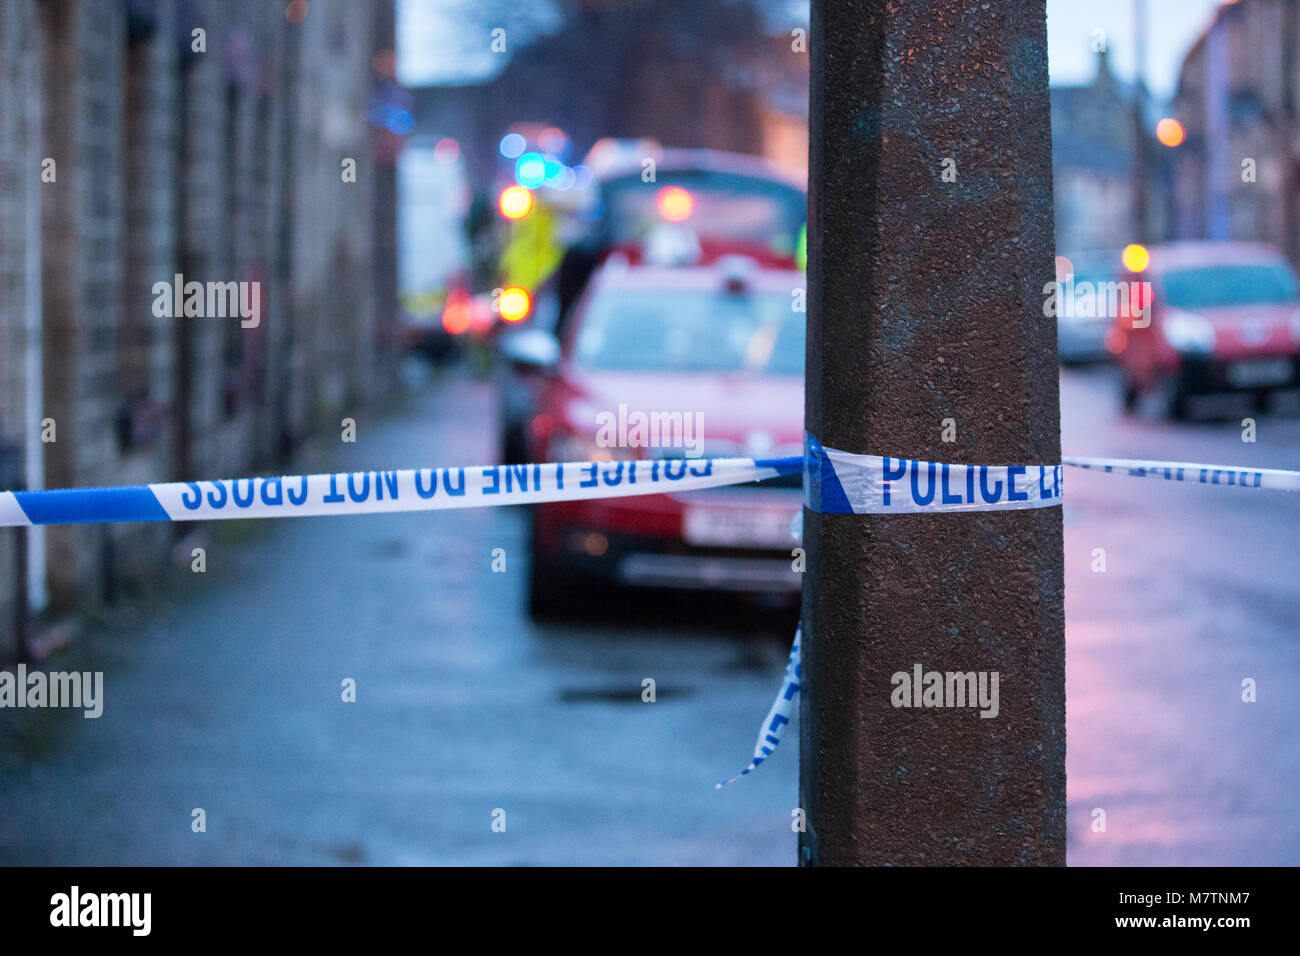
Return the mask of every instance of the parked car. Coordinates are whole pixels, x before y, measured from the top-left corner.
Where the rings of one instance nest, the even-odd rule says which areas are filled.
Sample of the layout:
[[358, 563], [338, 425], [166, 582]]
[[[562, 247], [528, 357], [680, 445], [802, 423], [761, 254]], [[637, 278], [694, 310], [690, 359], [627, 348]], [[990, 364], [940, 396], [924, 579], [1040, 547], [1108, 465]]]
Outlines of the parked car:
[[[691, 457], [764, 457], [802, 454], [804, 312], [795, 310], [805, 279], [799, 271], [765, 269], [751, 259], [730, 256], [711, 265], [685, 268], [632, 265], [617, 256], [596, 271], [559, 340], [536, 328], [515, 341], [517, 361], [530, 357], [549, 368], [527, 436], [531, 461], [569, 461]], [[800, 588], [800, 575], [792, 569], [792, 520], [801, 507], [800, 475], [759, 484], [682, 493], [542, 504], [533, 508], [529, 610], [542, 618], [573, 608], [596, 581], [635, 586], [785, 594], [793, 602]], [[665, 422], [680, 412], [681, 427], [662, 429], [657, 447], [632, 447], [601, 440], [601, 417], [659, 414]]]
[[1185, 242], [1151, 248], [1145, 269], [1125, 271], [1129, 304], [1112, 327], [1107, 344], [1121, 372], [1123, 405], [1130, 412], [1145, 394], [1157, 394], [1166, 413], [1172, 418], [1186, 418], [1191, 396], [1222, 392], [1250, 393], [1257, 411], [1266, 410], [1272, 391], [1300, 384], [1296, 366], [1300, 355], [1300, 309], [1295, 272], [1280, 252], [1270, 246], [1235, 242]]
[[501, 463], [508, 464], [525, 462], [528, 457], [526, 431], [537, 404], [537, 397], [543, 383], [545, 367], [559, 357], [557, 341], [559, 306], [557, 283], [554, 276], [537, 289], [531, 315], [516, 328], [503, 330], [497, 344], [497, 359], [494, 376], [497, 388]]
[[1112, 298], [1112, 286], [1120, 280], [1122, 268], [1120, 251], [1108, 252], [1079, 253], [1058, 257], [1058, 278], [1056, 310], [1059, 361], [1064, 365], [1079, 364], [1108, 360], [1110, 355], [1105, 346], [1106, 337], [1115, 317], [1108, 308]]
[[426, 293], [418, 296], [404, 296], [399, 308], [399, 330], [402, 343], [407, 350], [420, 355], [434, 364], [445, 364], [452, 360], [458, 350], [458, 344], [454, 335], [445, 328], [442, 321], [448, 298], [446, 293]]

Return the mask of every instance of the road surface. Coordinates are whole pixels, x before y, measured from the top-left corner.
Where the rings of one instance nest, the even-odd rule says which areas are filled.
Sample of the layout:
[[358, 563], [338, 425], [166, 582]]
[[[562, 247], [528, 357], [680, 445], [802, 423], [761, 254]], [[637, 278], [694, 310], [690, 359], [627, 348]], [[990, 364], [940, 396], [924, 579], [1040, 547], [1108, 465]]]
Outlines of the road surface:
[[[641, 600], [568, 625], [537, 627], [524, 614], [525, 516], [515, 508], [273, 521], [212, 526], [205, 574], [172, 569], [153, 597], [87, 635], [51, 666], [105, 671], [104, 717], [87, 721], [77, 712], [0, 711], [0, 864], [793, 864], [798, 730], [763, 768], [720, 792], [712, 784], [743, 767], [781, 676], [792, 619], [725, 602]], [[1300, 864], [1300, 649], [1300, 495], [1179, 486], [1071, 471], [1065, 476], [1070, 864]], [[1258, 418], [1258, 442], [1241, 442], [1241, 414], [1228, 405], [1195, 425], [1122, 418], [1107, 368], [1062, 372], [1065, 453], [1300, 467], [1300, 417], [1294, 409]], [[398, 413], [358, 420], [358, 443], [309, 449], [297, 467], [311, 471], [492, 462], [492, 393], [484, 383], [455, 377], [423, 384]], [[1241, 701], [1244, 678], [1257, 681], [1257, 702]], [[657, 701], [641, 700], [646, 677], [656, 680]], [[344, 679], [356, 680], [356, 702], [342, 701]], [[491, 570], [495, 548], [505, 550], [506, 572]], [[205, 811], [206, 832], [192, 831], [194, 809]], [[1105, 572], [1093, 571], [1098, 547], [1105, 550]]]

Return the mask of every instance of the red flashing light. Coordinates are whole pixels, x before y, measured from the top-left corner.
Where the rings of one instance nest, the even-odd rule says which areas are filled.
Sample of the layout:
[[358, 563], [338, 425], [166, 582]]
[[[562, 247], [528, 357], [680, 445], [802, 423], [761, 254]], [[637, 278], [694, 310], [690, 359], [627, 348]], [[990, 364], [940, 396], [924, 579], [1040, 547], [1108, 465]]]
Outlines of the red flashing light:
[[468, 296], [463, 293], [452, 293], [448, 297], [441, 316], [442, 325], [447, 332], [453, 335], [459, 335], [469, 328], [471, 321], [471, 310]]

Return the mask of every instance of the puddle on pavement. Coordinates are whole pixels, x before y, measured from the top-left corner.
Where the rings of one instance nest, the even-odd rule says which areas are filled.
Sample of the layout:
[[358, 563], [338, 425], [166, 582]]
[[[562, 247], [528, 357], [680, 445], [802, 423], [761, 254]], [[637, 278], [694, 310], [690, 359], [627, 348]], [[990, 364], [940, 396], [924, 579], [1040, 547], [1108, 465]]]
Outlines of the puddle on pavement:
[[408, 543], [402, 539], [389, 539], [376, 542], [370, 547], [370, 553], [377, 557], [386, 558], [402, 558], [408, 553]]
[[[566, 703], [605, 703], [638, 704], [642, 703], [640, 684], [621, 684], [615, 687], [601, 688], [562, 688], [558, 694], [559, 701]], [[693, 695], [693, 687], [669, 687], [657, 686], [655, 694], [656, 702], [668, 699], [684, 698]]]

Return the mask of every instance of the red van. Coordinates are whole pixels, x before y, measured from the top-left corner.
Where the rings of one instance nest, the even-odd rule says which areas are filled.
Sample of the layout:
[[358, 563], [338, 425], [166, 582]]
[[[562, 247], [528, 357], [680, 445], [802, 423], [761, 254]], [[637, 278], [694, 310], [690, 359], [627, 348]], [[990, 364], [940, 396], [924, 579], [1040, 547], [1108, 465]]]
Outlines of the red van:
[[1178, 419], [1187, 417], [1189, 397], [1208, 393], [1235, 392], [1252, 394], [1257, 412], [1266, 410], [1273, 390], [1300, 385], [1296, 362], [1300, 359], [1300, 303], [1295, 272], [1280, 251], [1265, 245], [1237, 242], [1183, 242], [1150, 248], [1148, 265], [1140, 271], [1125, 270], [1123, 303], [1107, 337], [1107, 346], [1121, 372], [1124, 410], [1132, 412], [1144, 394], [1158, 394], [1165, 414]]

